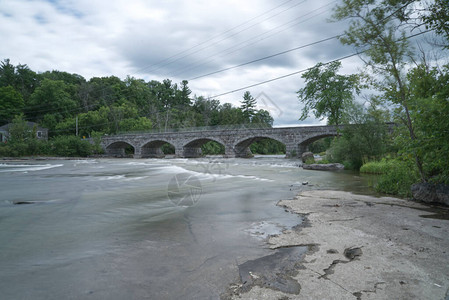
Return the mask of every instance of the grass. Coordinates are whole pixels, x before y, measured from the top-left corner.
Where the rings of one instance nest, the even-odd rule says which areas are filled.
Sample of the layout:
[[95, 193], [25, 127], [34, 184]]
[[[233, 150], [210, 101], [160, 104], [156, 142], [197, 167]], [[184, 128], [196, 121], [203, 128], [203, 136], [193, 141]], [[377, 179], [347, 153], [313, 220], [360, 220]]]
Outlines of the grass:
[[388, 172], [388, 170], [390, 170], [394, 164], [394, 160], [388, 160], [384, 159], [380, 161], [373, 161], [366, 163], [360, 168], [360, 172], [362, 173], [371, 174], [384, 174]]
[[372, 174], [378, 174], [379, 176], [375, 189], [379, 192], [407, 197], [411, 196], [411, 191], [410, 189], [411, 185], [419, 181], [419, 177], [417, 169], [413, 162], [409, 160], [393, 159], [382, 159], [381, 161], [375, 162], [369, 162], [363, 165], [360, 170], [361, 173]]

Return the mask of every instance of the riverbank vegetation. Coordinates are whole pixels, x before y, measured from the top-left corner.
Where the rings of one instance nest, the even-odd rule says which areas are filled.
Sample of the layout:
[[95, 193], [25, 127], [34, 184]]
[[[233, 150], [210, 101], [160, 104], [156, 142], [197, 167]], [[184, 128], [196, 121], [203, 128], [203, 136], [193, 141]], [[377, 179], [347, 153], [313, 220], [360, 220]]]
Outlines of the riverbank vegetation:
[[[339, 39], [343, 44], [353, 47], [365, 64], [364, 72], [354, 75], [342, 75], [338, 73], [341, 63], [319, 64], [302, 75], [307, 85], [298, 91], [299, 100], [306, 105], [300, 118], [306, 118], [310, 111], [318, 117], [326, 117], [329, 124], [339, 125], [341, 134], [338, 138], [333, 139], [326, 153], [327, 160], [344, 163], [346, 168], [358, 170], [362, 172], [380, 174], [376, 188], [382, 192], [406, 196], [410, 195], [410, 186], [416, 182], [449, 183], [449, 97], [449, 68], [447, 52], [449, 48], [449, 6], [447, 0], [438, 0], [427, 2], [413, 0], [401, 1], [379, 0], [344, 0], [334, 10], [333, 21], [347, 21], [351, 25]], [[364, 94], [357, 101], [354, 96]]]
[[[95, 77], [88, 80], [79, 75], [55, 70], [37, 74], [26, 65], [13, 65], [7, 58], [0, 62], [0, 126], [15, 121], [11, 135], [6, 143], [0, 143], [0, 156], [46, 155], [81, 156], [98, 153], [98, 146], [89, 144], [85, 139], [97, 139], [101, 136], [130, 132], [156, 131], [161, 132], [178, 128], [227, 126], [236, 125], [256, 127], [271, 127], [274, 121], [267, 110], [257, 109], [257, 101], [249, 92], [245, 92], [241, 100], [241, 106], [236, 107], [228, 103], [221, 103], [217, 100], [193, 95], [186, 80], [178, 84], [168, 79], [161, 82], [153, 80], [147, 82], [143, 80], [128, 76], [124, 81], [114, 76], [106, 77]], [[262, 140], [253, 144], [251, 149], [253, 153], [270, 154], [285, 153], [285, 147], [274, 140]], [[34, 122], [49, 130], [49, 143], [39, 140], [30, 133], [34, 130], [27, 127], [25, 121]], [[224, 151], [223, 147], [212, 142], [203, 146], [203, 154], [219, 154]], [[163, 147], [168, 155], [175, 150], [168, 145]], [[16, 133], [24, 137], [15, 138]]]

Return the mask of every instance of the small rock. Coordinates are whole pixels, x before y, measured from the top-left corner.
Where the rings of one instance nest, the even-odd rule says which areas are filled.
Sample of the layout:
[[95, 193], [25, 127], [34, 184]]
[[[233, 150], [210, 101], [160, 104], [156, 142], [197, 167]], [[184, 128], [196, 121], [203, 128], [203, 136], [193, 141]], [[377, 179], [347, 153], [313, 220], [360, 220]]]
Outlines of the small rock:
[[357, 247], [353, 248], [348, 248], [344, 250], [344, 256], [350, 260], [352, 260], [356, 259], [362, 255], [362, 251], [361, 248]]
[[22, 205], [33, 204], [36, 202], [30, 201], [16, 201], [12, 203], [15, 205]]
[[312, 163], [310, 162], [314, 163], [315, 161], [314, 156], [312, 152], [304, 152], [301, 157], [303, 163]]
[[331, 249], [327, 250], [327, 253], [330, 254], [338, 254], [339, 253], [338, 250], [334, 249]]

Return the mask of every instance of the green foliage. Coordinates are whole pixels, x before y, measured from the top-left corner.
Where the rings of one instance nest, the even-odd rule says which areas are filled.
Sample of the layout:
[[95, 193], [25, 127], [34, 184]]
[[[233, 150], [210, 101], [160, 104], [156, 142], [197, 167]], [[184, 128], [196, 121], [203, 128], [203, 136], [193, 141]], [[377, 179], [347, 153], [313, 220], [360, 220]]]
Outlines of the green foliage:
[[384, 193], [402, 196], [405, 197], [411, 196], [411, 190], [410, 188], [412, 184], [419, 182], [420, 178], [418, 169], [412, 160], [401, 160], [397, 159], [388, 163], [388, 168], [379, 178], [376, 187], [375, 187], [377, 191]]
[[257, 111], [253, 117], [251, 121], [252, 124], [258, 124], [262, 127], [272, 127], [274, 120], [273, 118], [268, 111], [262, 109], [258, 111]]
[[447, 0], [434, 0], [428, 8], [427, 12], [421, 15], [422, 19], [426, 26], [426, 28], [434, 29], [438, 35], [444, 36], [446, 40], [445, 48], [449, 48], [449, 44], [447, 42], [449, 39], [449, 4]]
[[167, 143], [165, 144], [161, 147], [163, 153], [166, 154], [175, 154], [175, 149], [173, 145]]
[[242, 104], [240, 108], [241, 108], [245, 122], [246, 123], [250, 123], [255, 115], [256, 113], [256, 99], [251, 95], [249, 91], [246, 91], [243, 96], [243, 100], [241, 102]]
[[307, 147], [309, 147], [309, 151], [313, 153], [317, 153], [321, 155], [321, 156], [325, 155], [326, 150], [330, 148], [331, 143], [333, 139], [330, 137], [326, 137], [328, 138], [323, 138], [316, 141], [312, 143]]
[[204, 155], [214, 155], [223, 154], [225, 153], [225, 149], [223, 145], [218, 143], [214, 141], [208, 141], [207, 143], [203, 144], [201, 148], [203, 156]]
[[411, 194], [410, 186], [419, 181], [419, 173], [416, 166], [411, 158], [403, 157], [404, 158], [390, 159], [383, 159], [379, 161], [372, 161], [365, 164], [361, 167], [360, 172], [368, 174], [375, 174], [379, 175], [375, 188], [379, 192], [406, 197], [410, 196]]
[[[432, 90], [427, 72], [429, 66], [417, 71], [424, 77], [406, 75], [411, 61], [416, 62], [417, 54], [421, 55], [425, 52], [416, 52], [407, 36], [413, 34], [415, 29], [425, 27], [433, 29], [446, 40], [447, 48], [448, 30], [448, 4], [446, 0], [439, 0], [428, 2], [414, 0], [406, 1], [376, 0], [344, 0], [342, 4], [336, 7], [334, 15], [334, 20], [349, 20], [350, 25], [340, 39], [343, 44], [351, 45], [364, 53], [364, 61], [371, 72], [371, 84], [381, 92], [381, 99], [387, 103], [394, 105], [394, 114], [397, 121], [405, 126], [407, 130], [408, 139], [403, 136], [400, 137], [402, 150], [412, 155], [422, 181], [429, 181], [429, 175], [427, 158], [428, 154], [424, 149], [427, 144], [421, 133], [418, 125], [420, 116], [412, 111], [423, 109], [422, 100], [426, 97], [416, 96], [423, 92]], [[425, 54], [422, 61], [427, 62]], [[424, 88], [421, 92], [416, 86]], [[429, 97], [437, 96], [432, 93]], [[423, 50], [422, 45], [418, 49]], [[430, 151], [433, 155], [436, 151]]]
[[36, 119], [40, 119], [40, 112], [46, 112], [44, 111], [52, 112], [57, 121], [61, 121], [65, 118], [70, 116], [77, 110], [77, 104], [75, 100], [71, 98], [71, 96], [69, 92], [70, 86], [65, 83], [61, 80], [51, 80], [46, 78], [41, 81], [40, 85], [31, 96], [27, 114], [36, 118]]
[[310, 157], [306, 159], [305, 164], [315, 164], [316, 163], [314, 158]]
[[92, 131], [91, 135], [92, 143], [92, 153], [95, 154], [103, 154], [104, 152], [104, 150], [101, 145], [101, 138], [103, 134], [100, 132], [98, 132]]
[[5, 87], [0, 87], [0, 124], [5, 124], [9, 122], [13, 116], [21, 114], [22, 110], [24, 106], [24, 101], [21, 94], [15, 90], [12, 86], [7, 86]]
[[380, 161], [371, 161], [364, 164], [362, 166], [360, 169], [360, 173], [371, 174], [383, 174], [387, 173], [388, 170], [391, 169], [393, 160], [389, 160], [383, 159]]
[[286, 153], [286, 149], [285, 145], [278, 141], [266, 138], [255, 142], [251, 144], [250, 149], [253, 154], [263, 154], [261, 155], [270, 154], [284, 154]]
[[[33, 145], [31, 140], [25, 140], [15, 145], [2, 145], [2, 153], [10, 153], [14, 150], [15, 155], [23, 155], [31, 153], [45, 153], [49, 155], [86, 155], [90, 151], [101, 153], [99, 141], [95, 142], [93, 148], [81, 147], [74, 137], [78, 123], [78, 136], [99, 140], [101, 135], [138, 131], [157, 130], [203, 126], [231, 125], [252, 123], [265, 127], [272, 127], [273, 120], [268, 111], [256, 109], [256, 101], [248, 91], [243, 96], [242, 107], [236, 107], [228, 103], [221, 104], [217, 99], [207, 99], [201, 96], [193, 96], [186, 80], [176, 84], [168, 78], [160, 82], [155, 80], [146, 81], [129, 76], [123, 80], [114, 76], [92, 78], [88, 81], [79, 75], [56, 70], [36, 74], [25, 65], [15, 66], [6, 58], [0, 65], [0, 122], [7, 123], [16, 115], [23, 113], [23, 119], [35, 121], [42, 127], [48, 128], [50, 140], [44, 147]], [[277, 153], [285, 151], [276, 141], [258, 143], [253, 147], [256, 153]], [[203, 153], [214, 153], [223, 152], [222, 146], [206, 144]], [[174, 147], [164, 144], [163, 151], [167, 154], [174, 154]], [[70, 151], [69, 146], [75, 148]]]
[[74, 157], [85, 157], [91, 154], [93, 146], [86, 140], [83, 140], [78, 137], [74, 136], [59, 136], [54, 138], [50, 141], [52, 150], [52, 154], [53, 153], [59, 156]]
[[13, 144], [15, 143], [20, 144], [18, 143], [23, 143], [29, 140], [34, 139], [36, 138], [34, 134], [33, 133], [33, 129], [30, 128], [27, 123], [23, 118], [23, 115], [16, 115], [13, 120], [12, 123], [8, 129], [9, 135], [8, 142]]
[[142, 117], [140, 117], [135, 119], [131, 118], [122, 120], [119, 124], [120, 128], [120, 130], [125, 132], [140, 131], [150, 130], [152, 127], [152, 123], [148, 118]]
[[410, 84], [410, 93], [413, 100], [410, 111], [411, 116], [414, 121], [414, 125], [416, 133], [416, 139], [411, 141], [403, 138], [398, 140], [403, 152], [409, 155], [416, 153], [423, 160], [423, 169], [426, 177], [435, 182], [441, 182], [449, 184], [449, 117], [449, 64], [440, 69], [434, 68], [429, 69], [424, 64], [413, 69], [408, 73], [408, 77]]
[[331, 161], [344, 163], [346, 169], [357, 170], [362, 166], [365, 157], [377, 158], [381, 157], [390, 150], [389, 141], [389, 136], [386, 124], [382, 120], [378, 120], [376, 115], [371, 114], [369, 111], [365, 111], [359, 106], [353, 105], [352, 109], [348, 110], [351, 118], [355, 124], [346, 125], [342, 130], [342, 135], [332, 141], [331, 146], [327, 152], [327, 157]]
[[12, 123], [8, 129], [9, 133], [9, 136], [6, 144], [1, 144], [0, 151], [0, 156], [13, 157], [29, 155], [44, 155], [49, 154], [50, 150], [46, 142], [38, 140], [36, 136], [36, 128], [30, 128], [29, 124], [24, 120], [22, 115], [18, 115], [13, 119]]
[[357, 75], [339, 75], [337, 72], [341, 66], [341, 63], [337, 61], [326, 65], [320, 63], [302, 75], [306, 82], [306, 86], [297, 92], [299, 100], [304, 104], [300, 120], [304, 120], [309, 116], [309, 112], [312, 110], [316, 118], [328, 118], [328, 124], [339, 125], [342, 121], [345, 107], [351, 103], [354, 99], [353, 92], [359, 92], [359, 80]]

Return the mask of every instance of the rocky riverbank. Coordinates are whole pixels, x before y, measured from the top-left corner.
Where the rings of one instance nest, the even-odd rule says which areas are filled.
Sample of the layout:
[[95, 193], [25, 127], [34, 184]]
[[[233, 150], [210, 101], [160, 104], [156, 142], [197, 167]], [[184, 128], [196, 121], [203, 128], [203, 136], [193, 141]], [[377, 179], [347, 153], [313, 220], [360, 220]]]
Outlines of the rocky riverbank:
[[[279, 201], [278, 205], [305, 217], [305, 221], [300, 228], [289, 230], [280, 235], [270, 237], [268, 243], [275, 253], [268, 258], [270, 265], [263, 258], [258, 263], [272, 267], [272, 273], [263, 272], [268, 268], [258, 266], [256, 261], [241, 267], [240, 277], [245, 281], [230, 287], [229, 292], [222, 298], [231, 299], [438, 299], [449, 300], [449, 208], [430, 206], [395, 198], [387, 197], [379, 198], [336, 191], [308, 191], [300, 193], [295, 199]], [[293, 262], [290, 256], [285, 257], [285, 249], [303, 246], [306, 252], [300, 256], [294, 251], [296, 258]]]

